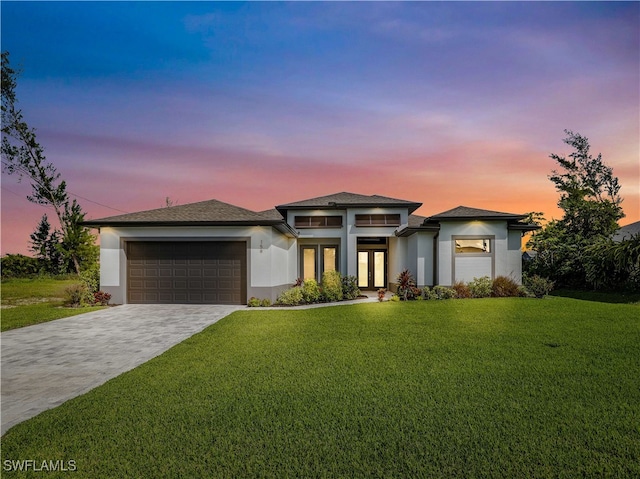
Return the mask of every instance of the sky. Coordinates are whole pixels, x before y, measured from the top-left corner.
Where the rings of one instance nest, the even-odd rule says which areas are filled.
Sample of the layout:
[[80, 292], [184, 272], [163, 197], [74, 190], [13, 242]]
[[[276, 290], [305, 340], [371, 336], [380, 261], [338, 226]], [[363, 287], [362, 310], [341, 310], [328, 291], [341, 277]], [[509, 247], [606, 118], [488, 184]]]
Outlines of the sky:
[[[640, 220], [640, 2], [287, 2], [0, 2], [2, 51], [10, 51], [11, 65], [21, 70], [16, 93], [25, 119], [89, 219], [162, 207], [168, 197], [175, 205], [217, 199], [259, 212], [285, 203], [343, 191], [387, 196], [423, 203], [416, 213], [427, 217], [460, 205], [514, 213], [542, 211], [547, 219], [559, 219], [558, 194], [548, 177], [557, 165], [548, 155], [572, 152], [562, 141], [568, 129], [589, 138], [592, 155], [600, 153], [622, 184], [624, 224]], [[2, 253], [29, 253], [29, 236], [48, 209], [28, 202], [29, 182], [2, 172]]]

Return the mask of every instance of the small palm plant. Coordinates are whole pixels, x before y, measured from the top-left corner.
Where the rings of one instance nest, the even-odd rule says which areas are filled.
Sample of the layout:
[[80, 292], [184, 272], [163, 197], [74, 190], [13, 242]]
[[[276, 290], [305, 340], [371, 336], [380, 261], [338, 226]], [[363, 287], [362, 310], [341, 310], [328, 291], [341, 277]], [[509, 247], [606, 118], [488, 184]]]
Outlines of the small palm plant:
[[407, 300], [414, 299], [416, 290], [417, 289], [415, 281], [411, 272], [407, 268], [398, 275], [397, 280], [398, 287], [397, 288], [397, 293], [403, 300]]

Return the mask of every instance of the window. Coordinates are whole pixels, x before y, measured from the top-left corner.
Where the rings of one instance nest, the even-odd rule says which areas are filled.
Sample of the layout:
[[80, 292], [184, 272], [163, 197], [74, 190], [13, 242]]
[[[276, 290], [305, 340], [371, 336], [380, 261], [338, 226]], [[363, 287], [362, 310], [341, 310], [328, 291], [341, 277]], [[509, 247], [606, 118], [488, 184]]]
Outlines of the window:
[[300, 252], [301, 256], [300, 263], [300, 276], [303, 280], [314, 279], [320, 282], [324, 271], [333, 271], [338, 270], [338, 245], [319, 245], [306, 245], [302, 246]]
[[491, 238], [481, 238], [465, 239], [455, 238], [455, 252], [458, 254], [472, 253], [479, 254], [486, 254], [491, 253]]
[[316, 247], [303, 247], [302, 250], [302, 255], [303, 259], [302, 264], [302, 275], [303, 280], [312, 279], [316, 279]]
[[400, 214], [355, 214], [355, 225], [359, 227], [384, 226], [400, 226]]
[[325, 246], [321, 249], [323, 249], [323, 272], [328, 271], [332, 271], [337, 270], [337, 247], [333, 246]]
[[337, 228], [342, 227], [342, 216], [295, 216], [294, 221], [294, 226], [297, 228]]

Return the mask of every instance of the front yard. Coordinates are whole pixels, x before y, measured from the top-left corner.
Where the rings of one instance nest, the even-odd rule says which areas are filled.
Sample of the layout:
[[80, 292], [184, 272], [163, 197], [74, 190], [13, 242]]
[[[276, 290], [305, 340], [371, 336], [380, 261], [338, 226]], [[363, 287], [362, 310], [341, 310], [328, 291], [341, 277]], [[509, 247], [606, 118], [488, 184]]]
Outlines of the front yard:
[[73, 461], [76, 472], [48, 472], [47, 478], [74, 474], [78, 477], [411, 477], [640, 477], [640, 380], [640, 309], [639, 305], [609, 304], [554, 297], [541, 300], [518, 298], [362, 304], [297, 311], [241, 310], [151, 361], [78, 398], [15, 427], [2, 438], [3, 477], [30, 475], [8, 471], [7, 461]]
[[64, 307], [64, 293], [66, 288], [78, 283], [78, 279], [50, 279], [37, 278], [33, 279], [17, 279], [3, 280], [1, 284], [1, 297], [0, 332], [62, 318], [100, 309], [102, 307], [80, 308]]

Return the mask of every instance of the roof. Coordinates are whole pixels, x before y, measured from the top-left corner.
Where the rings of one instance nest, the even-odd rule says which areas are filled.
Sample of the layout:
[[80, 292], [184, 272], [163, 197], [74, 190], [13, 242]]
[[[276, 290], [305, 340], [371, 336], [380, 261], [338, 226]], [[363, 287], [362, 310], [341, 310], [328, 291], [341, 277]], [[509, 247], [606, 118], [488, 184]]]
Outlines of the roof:
[[411, 215], [407, 227], [398, 233], [402, 236], [418, 231], [439, 229], [440, 221], [459, 221], [482, 220], [507, 220], [509, 230], [518, 230], [523, 232], [536, 230], [540, 228], [538, 225], [519, 222], [528, 215], [500, 212], [463, 206], [459, 206], [452, 209], [426, 218], [415, 215]]
[[408, 227], [411, 228], [416, 228], [421, 226], [427, 218], [419, 215], [410, 214], [408, 218]]
[[612, 240], [619, 242], [625, 240], [631, 239], [632, 236], [640, 234], [640, 221], [638, 221], [622, 227], [614, 234]]
[[277, 220], [284, 220], [282, 215], [277, 209], [273, 208], [273, 209], [266, 210], [261, 212], [259, 212], [259, 214], [266, 218]]
[[84, 226], [97, 226], [170, 225], [213, 225], [236, 224], [267, 225], [285, 222], [282, 217], [276, 218], [274, 214], [259, 213], [217, 200], [213, 199], [206, 201], [131, 213], [93, 220], [84, 221]]
[[328, 209], [330, 208], [343, 209], [347, 207], [405, 207], [409, 209], [409, 213], [411, 213], [420, 207], [422, 203], [415, 202], [376, 195], [369, 196], [346, 192], [342, 192], [320, 197], [312, 198], [296, 202], [276, 206], [277, 211], [285, 211], [291, 209]]
[[527, 215], [519, 214], [509, 213], [473, 208], [465, 206], [460, 206], [429, 217], [428, 220], [433, 220], [437, 221], [444, 220], [466, 220], [470, 219], [483, 220], [503, 219], [508, 220], [519, 220], [524, 219]]

